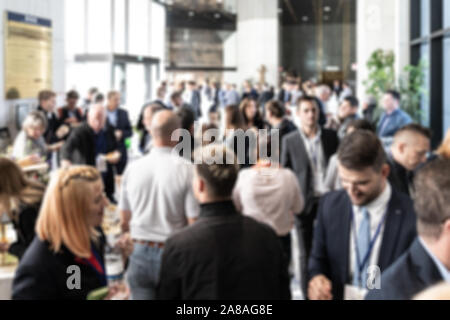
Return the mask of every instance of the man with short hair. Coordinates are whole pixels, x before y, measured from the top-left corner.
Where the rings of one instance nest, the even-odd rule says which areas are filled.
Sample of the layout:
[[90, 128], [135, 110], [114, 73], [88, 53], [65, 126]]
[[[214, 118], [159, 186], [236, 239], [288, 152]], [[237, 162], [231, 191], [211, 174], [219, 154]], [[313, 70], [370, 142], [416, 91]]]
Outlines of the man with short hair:
[[173, 140], [172, 135], [181, 125], [179, 117], [171, 111], [166, 110], [157, 112], [153, 117], [151, 127], [152, 145], [150, 153], [142, 158], [130, 164], [123, 175], [119, 207], [121, 211], [121, 220], [123, 232], [129, 232], [134, 242], [134, 250], [131, 257], [127, 276], [133, 300], [150, 300], [155, 299], [156, 287], [158, 282], [162, 256], [167, 238], [176, 232], [193, 223], [198, 215], [198, 204], [193, 195], [192, 187], [193, 167], [191, 163], [180, 157], [172, 149], [178, 144], [178, 140]]
[[132, 130], [131, 125], [129, 119], [128, 112], [120, 107], [120, 93], [116, 91], [110, 91], [107, 96], [107, 119], [106, 126], [113, 130], [116, 138], [121, 156], [119, 163], [115, 166], [117, 171], [117, 175], [121, 176], [123, 173], [127, 164], [128, 158], [128, 154], [127, 149], [125, 145], [125, 140], [132, 136]]
[[266, 105], [265, 112], [265, 116], [267, 121], [270, 125], [272, 129], [279, 130], [279, 141], [273, 141], [271, 142], [279, 146], [279, 151], [278, 155], [281, 155], [282, 141], [285, 136], [294, 131], [298, 129], [293, 122], [286, 118], [286, 110], [282, 103], [276, 100], [271, 100]]
[[69, 136], [61, 151], [62, 167], [67, 167], [71, 165], [88, 165], [96, 167], [102, 174], [103, 181], [105, 186], [105, 191], [110, 201], [115, 202], [114, 195], [115, 186], [114, 185], [114, 174], [112, 166], [119, 161], [118, 157], [107, 158], [106, 155], [118, 151], [118, 145], [113, 132], [110, 128], [105, 128], [106, 116], [106, 112], [104, 107], [100, 105], [93, 105], [89, 111], [87, 121], [72, 131]]
[[389, 176], [389, 180], [393, 187], [399, 191], [411, 196], [412, 196], [414, 189], [413, 180], [414, 172], [419, 166], [427, 161], [427, 155], [430, 150], [430, 144], [431, 134], [430, 130], [418, 124], [411, 124], [402, 128], [395, 134], [393, 143], [388, 154], [388, 162], [392, 171]]
[[354, 120], [358, 119], [358, 115], [359, 101], [356, 97], [350, 96], [346, 96], [343, 100], [338, 110], [338, 117], [339, 123], [338, 136], [341, 140], [345, 137], [348, 125]]
[[408, 249], [416, 236], [416, 219], [411, 199], [392, 188], [387, 180], [389, 173], [389, 167], [386, 162], [386, 156], [381, 143], [375, 134], [366, 130], [358, 130], [344, 138], [338, 150], [339, 172], [344, 190], [330, 193], [321, 199], [314, 235], [314, 241], [309, 266], [309, 280], [308, 297], [312, 300], [345, 300], [363, 299], [368, 289], [372, 289], [372, 276], [377, 277]]
[[77, 91], [71, 90], [66, 94], [66, 100], [67, 104], [63, 107], [58, 110], [59, 122], [75, 127], [79, 126], [84, 120], [83, 113], [82, 109], [77, 106], [78, 101], [79, 99], [79, 95]]
[[379, 137], [383, 143], [384, 147], [387, 149], [391, 146], [393, 138], [396, 132], [401, 128], [408, 124], [412, 123], [411, 117], [405, 111], [400, 108], [401, 100], [401, 94], [394, 90], [387, 90], [383, 97], [381, 105], [384, 110], [377, 128], [377, 133]]
[[418, 237], [407, 251], [388, 269], [381, 275], [381, 286], [379, 290], [371, 290], [365, 298], [369, 300], [404, 300], [411, 299], [415, 295], [425, 289], [444, 281], [450, 283], [450, 187], [450, 161], [445, 159], [436, 159], [423, 167], [418, 173], [415, 179], [416, 192], [415, 201], [415, 207], [417, 214], [417, 227]]
[[201, 205], [200, 216], [195, 224], [179, 232], [168, 239], [163, 253], [158, 298], [165, 300], [288, 300], [291, 296], [287, 266], [280, 242], [275, 233], [271, 228], [237, 212], [232, 200], [232, 193], [239, 171], [239, 166], [233, 152], [221, 145], [213, 144], [201, 149], [198, 157], [202, 162], [196, 165], [193, 183], [195, 195]]
[[325, 188], [324, 181], [330, 158], [336, 151], [338, 147], [339, 141], [335, 131], [330, 130], [320, 127], [318, 122], [319, 118], [319, 108], [314, 98], [307, 96], [300, 98], [297, 108], [297, 114], [300, 124], [300, 128], [285, 136], [282, 141], [282, 147], [281, 162], [282, 166], [292, 169], [296, 175], [302, 190], [305, 201], [305, 207], [302, 213], [295, 220], [299, 241], [300, 250], [302, 257], [300, 265], [301, 265], [302, 286], [306, 296], [306, 269], [307, 260], [311, 250], [313, 235], [313, 226], [316, 216], [319, 199], [325, 192]]
[[38, 97], [39, 103], [37, 110], [42, 112], [45, 116], [47, 120], [47, 127], [45, 132], [43, 136], [47, 144], [52, 144], [60, 141], [60, 137], [57, 136], [57, 131], [61, 124], [57, 117], [55, 113], [56, 99], [56, 94], [52, 91], [46, 90], [40, 91]]

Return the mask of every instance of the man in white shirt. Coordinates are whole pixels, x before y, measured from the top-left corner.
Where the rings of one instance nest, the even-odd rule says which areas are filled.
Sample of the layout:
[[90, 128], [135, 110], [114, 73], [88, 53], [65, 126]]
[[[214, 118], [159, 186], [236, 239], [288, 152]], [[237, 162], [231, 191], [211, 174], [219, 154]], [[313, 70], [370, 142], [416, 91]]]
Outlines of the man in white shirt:
[[155, 298], [155, 291], [158, 283], [162, 252], [163, 253], [165, 240], [175, 232], [194, 222], [199, 213], [199, 208], [192, 191], [193, 165], [177, 155], [173, 150], [179, 140], [171, 141], [172, 133], [180, 127], [180, 121], [177, 115], [170, 111], [160, 111], [154, 116], [151, 127], [152, 141], [153, 147], [148, 155], [134, 162], [127, 168], [123, 177], [119, 207], [121, 211], [122, 228], [125, 233], [129, 231], [134, 243], [134, 250], [130, 260], [128, 279], [133, 300], [151, 300]]
[[386, 162], [386, 155], [380, 141], [374, 133], [364, 130], [358, 130], [345, 137], [338, 150], [339, 172], [344, 190], [328, 194], [321, 199], [318, 212], [312, 251], [308, 268], [310, 280], [308, 290], [308, 296], [310, 300], [351, 299], [363, 299], [368, 289], [376, 289], [380, 274], [408, 249], [416, 236], [416, 218], [411, 200], [405, 195], [391, 188], [387, 180], [389, 173], [389, 166]]

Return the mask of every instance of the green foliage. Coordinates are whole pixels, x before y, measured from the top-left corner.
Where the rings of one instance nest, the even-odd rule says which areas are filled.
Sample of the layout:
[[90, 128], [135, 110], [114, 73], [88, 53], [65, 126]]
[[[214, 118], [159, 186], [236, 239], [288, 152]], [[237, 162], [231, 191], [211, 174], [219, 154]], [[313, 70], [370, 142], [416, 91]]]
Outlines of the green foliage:
[[420, 104], [422, 96], [428, 94], [424, 88], [424, 70], [426, 63], [422, 60], [418, 66], [408, 65], [404, 68], [402, 73], [397, 79], [395, 71], [395, 54], [391, 51], [384, 51], [380, 49], [374, 52], [367, 63], [367, 67], [369, 71], [369, 76], [367, 80], [363, 82], [366, 89], [366, 93], [379, 101], [386, 90], [393, 89], [399, 91], [402, 96], [402, 108], [411, 115], [415, 121], [420, 122], [421, 118], [421, 111]]

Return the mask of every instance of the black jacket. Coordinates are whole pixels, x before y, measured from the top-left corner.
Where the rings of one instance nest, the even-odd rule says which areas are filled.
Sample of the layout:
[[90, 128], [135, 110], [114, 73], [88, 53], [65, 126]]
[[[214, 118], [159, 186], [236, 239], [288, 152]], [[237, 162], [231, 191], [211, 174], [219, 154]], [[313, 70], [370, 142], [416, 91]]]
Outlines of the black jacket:
[[[349, 270], [352, 209], [352, 204], [345, 190], [327, 194], [320, 200], [312, 250], [308, 267], [309, 279], [320, 274], [325, 275], [332, 283], [332, 291], [334, 299], [339, 300], [343, 299], [344, 285], [350, 283], [350, 274]], [[416, 237], [416, 217], [411, 199], [392, 188], [392, 194], [389, 202], [378, 262], [381, 272], [383, 272], [408, 249]]]
[[59, 141], [59, 140], [56, 135], [56, 131], [57, 131], [61, 124], [61, 123], [55, 113], [51, 113], [49, 118], [47, 111], [46, 111], [40, 106], [37, 107], [38, 111], [42, 112], [45, 116], [47, 120], [47, 127], [45, 132], [43, 136], [47, 144], [53, 144]]
[[381, 275], [381, 289], [377, 290], [370, 290], [366, 297], [366, 300], [411, 300], [413, 296], [430, 287], [444, 281], [436, 265], [417, 238], [408, 250], [389, 268]]
[[[63, 247], [60, 252], [55, 254], [50, 250], [49, 243], [42, 241], [36, 236], [20, 263], [15, 275], [13, 282], [12, 295], [12, 300], [85, 300], [90, 292], [99, 288], [106, 286], [106, 278], [102, 278], [92, 267], [79, 261], [67, 248]], [[77, 265], [80, 269], [80, 274], [81, 288], [70, 290], [67, 284], [70, 276], [74, 274], [68, 267]], [[95, 246], [100, 258], [100, 262], [104, 267], [104, 253], [105, 239], [102, 232], [98, 245]]]
[[[68, 160], [73, 164], [78, 165], [83, 165], [96, 166], [96, 156], [95, 133], [87, 123], [83, 123], [82, 125], [74, 129], [61, 150], [61, 159]], [[105, 191], [109, 198], [113, 201], [114, 188], [115, 184], [113, 166], [108, 163], [107, 166], [107, 172], [102, 175], [105, 186]], [[113, 131], [112, 127], [106, 127], [106, 152], [109, 153], [118, 150], [118, 144]]]
[[409, 196], [410, 196], [410, 191], [409, 186], [412, 185], [412, 173], [409, 173], [403, 166], [398, 163], [393, 159], [392, 155], [388, 154], [387, 161], [390, 167], [390, 173], [388, 179], [392, 186], [399, 191]]
[[187, 300], [271, 300], [290, 299], [289, 277], [286, 263], [280, 242], [274, 231], [262, 224], [237, 212], [231, 201], [202, 205], [200, 218], [194, 225], [183, 230], [168, 239], [163, 253], [159, 286], [158, 291], [158, 298], [165, 300], [179, 299]]
[[9, 253], [15, 256], [20, 260], [27, 249], [33, 240], [35, 235], [35, 225], [38, 215], [40, 207], [40, 204], [37, 204], [33, 206], [25, 205], [21, 205], [19, 209], [18, 220], [13, 222], [17, 237], [17, 241], [12, 244], [9, 248]]
[[116, 130], [122, 130], [122, 138], [117, 142], [118, 146], [118, 149], [121, 153], [121, 159], [119, 163], [121, 166], [125, 167], [127, 160], [127, 150], [125, 144], [125, 139], [132, 137], [132, 128], [129, 120], [128, 111], [121, 109], [117, 109], [117, 125], [113, 126], [107, 118], [106, 128], [112, 130], [113, 133]]

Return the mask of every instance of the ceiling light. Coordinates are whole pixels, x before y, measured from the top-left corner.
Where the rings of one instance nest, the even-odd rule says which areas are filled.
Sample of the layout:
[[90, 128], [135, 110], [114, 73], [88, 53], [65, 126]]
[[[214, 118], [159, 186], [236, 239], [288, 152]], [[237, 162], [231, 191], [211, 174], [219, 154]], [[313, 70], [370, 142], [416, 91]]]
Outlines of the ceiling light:
[[324, 9], [325, 12], [331, 12], [331, 7], [329, 6], [325, 6]]

